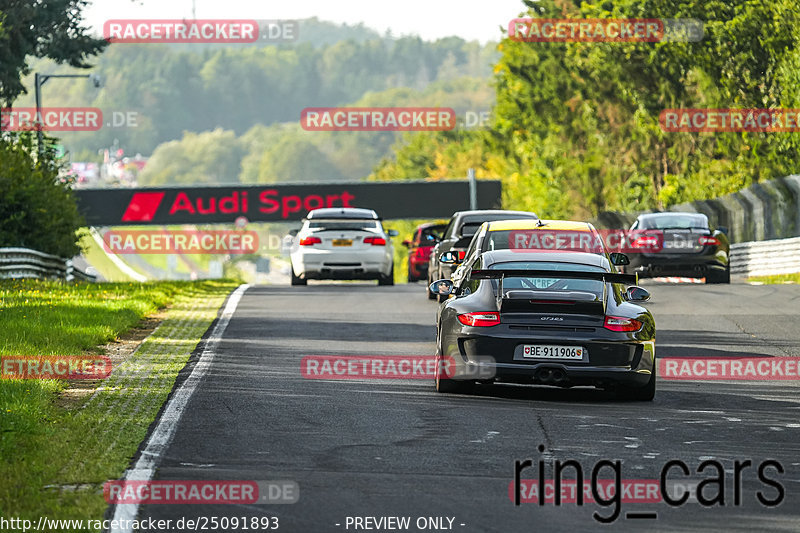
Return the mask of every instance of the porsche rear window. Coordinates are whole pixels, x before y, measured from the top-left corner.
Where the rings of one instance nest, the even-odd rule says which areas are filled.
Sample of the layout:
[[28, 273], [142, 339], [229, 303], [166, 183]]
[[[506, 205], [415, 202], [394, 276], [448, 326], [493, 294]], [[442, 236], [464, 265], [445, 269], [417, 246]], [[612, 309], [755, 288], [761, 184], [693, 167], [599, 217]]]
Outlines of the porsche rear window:
[[[545, 277], [506, 277], [503, 281], [503, 291], [513, 289], [528, 289], [562, 291], [576, 291], [592, 293], [598, 298], [602, 298], [604, 287], [603, 282], [595, 280], [572, 279], [559, 277], [557, 272], [570, 271], [574, 272], [578, 271], [605, 272], [602, 267], [573, 263], [547, 262], [505, 262], [492, 264], [488, 269], [497, 270], [544, 270], [553, 271], [553, 275]], [[492, 279], [495, 290], [497, 289], [497, 282]]]

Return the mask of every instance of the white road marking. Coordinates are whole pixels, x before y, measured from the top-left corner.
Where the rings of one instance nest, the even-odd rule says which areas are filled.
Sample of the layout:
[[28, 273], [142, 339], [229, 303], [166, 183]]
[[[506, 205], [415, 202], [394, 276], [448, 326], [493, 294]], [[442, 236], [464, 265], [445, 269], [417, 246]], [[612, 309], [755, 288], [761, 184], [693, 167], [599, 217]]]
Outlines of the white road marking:
[[93, 238], [103, 252], [119, 270], [136, 281], [143, 282], [148, 280], [147, 276], [144, 275], [137, 272], [121, 260], [117, 254], [107, 251], [107, 247], [98, 231], [95, 227], [91, 227], [90, 232]]
[[639, 447], [641, 445], [641, 441], [639, 438], [633, 437], [622, 437], [626, 440], [631, 441], [623, 446], [626, 448], [635, 449]]
[[478, 440], [472, 440], [469, 442], [474, 443], [484, 443], [493, 438], [497, 435], [499, 435], [499, 432], [493, 431], [488, 431], [486, 435], [482, 438]]
[[[153, 476], [161, 456], [172, 440], [181, 417], [192, 395], [211, 365], [217, 348], [236, 308], [249, 285], [244, 284], [238, 287], [231, 295], [226, 305], [205, 345], [197, 363], [191, 373], [169, 400], [142, 453], [132, 469], [126, 471], [122, 481], [149, 481]], [[139, 504], [121, 504], [115, 506], [113, 519], [118, 524], [129, 525], [137, 516]], [[110, 533], [122, 533], [133, 532], [130, 528], [109, 529]]]

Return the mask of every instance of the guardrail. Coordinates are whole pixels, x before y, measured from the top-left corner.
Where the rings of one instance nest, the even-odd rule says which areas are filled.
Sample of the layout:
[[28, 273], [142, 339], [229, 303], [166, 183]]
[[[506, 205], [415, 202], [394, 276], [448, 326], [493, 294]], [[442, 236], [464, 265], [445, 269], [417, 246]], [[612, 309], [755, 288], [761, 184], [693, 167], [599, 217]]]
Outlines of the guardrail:
[[17, 247], [0, 248], [0, 278], [29, 278], [62, 279], [68, 281], [80, 280], [85, 281], [96, 281], [96, 275], [81, 270], [74, 266], [72, 260], [59, 257], [30, 249]]
[[731, 245], [730, 256], [731, 271], [732, 275], [755, 276], [763, 276], [795, 273], [800, 272], [800, 237], [740, 243]]

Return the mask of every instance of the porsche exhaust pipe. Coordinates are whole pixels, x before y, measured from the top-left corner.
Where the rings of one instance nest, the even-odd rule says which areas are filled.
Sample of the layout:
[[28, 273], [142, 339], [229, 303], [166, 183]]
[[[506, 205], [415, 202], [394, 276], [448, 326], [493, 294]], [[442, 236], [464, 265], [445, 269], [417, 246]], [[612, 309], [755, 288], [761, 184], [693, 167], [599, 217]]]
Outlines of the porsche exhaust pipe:
[[558, 369], [545, 368], [539, 370], [535, 375], [537, 381], [548, 384], [551, 383], [556, 384], [560, 384], [566, 381], [566, 375], [562, 370]]

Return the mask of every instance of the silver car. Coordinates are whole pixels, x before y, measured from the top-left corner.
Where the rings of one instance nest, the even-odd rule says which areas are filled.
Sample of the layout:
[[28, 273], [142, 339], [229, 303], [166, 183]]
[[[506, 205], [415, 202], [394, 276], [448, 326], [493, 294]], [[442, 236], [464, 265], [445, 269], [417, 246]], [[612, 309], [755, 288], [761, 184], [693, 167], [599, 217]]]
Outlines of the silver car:
[[378, 280], [378, 285], [394, 285], [394, 252], [390, 237], [396, 236], [398, 232], [394, 230], [385, 230], [377, 213], [373, 210], [356, 208], [324, 208], [310, 211], [303, 221], [303, 226], [294, 238], [290, 254], [292, 267], [291, 285], [306, 285], [308, 279], [339, 279], [343, 280], [362, 279]]

